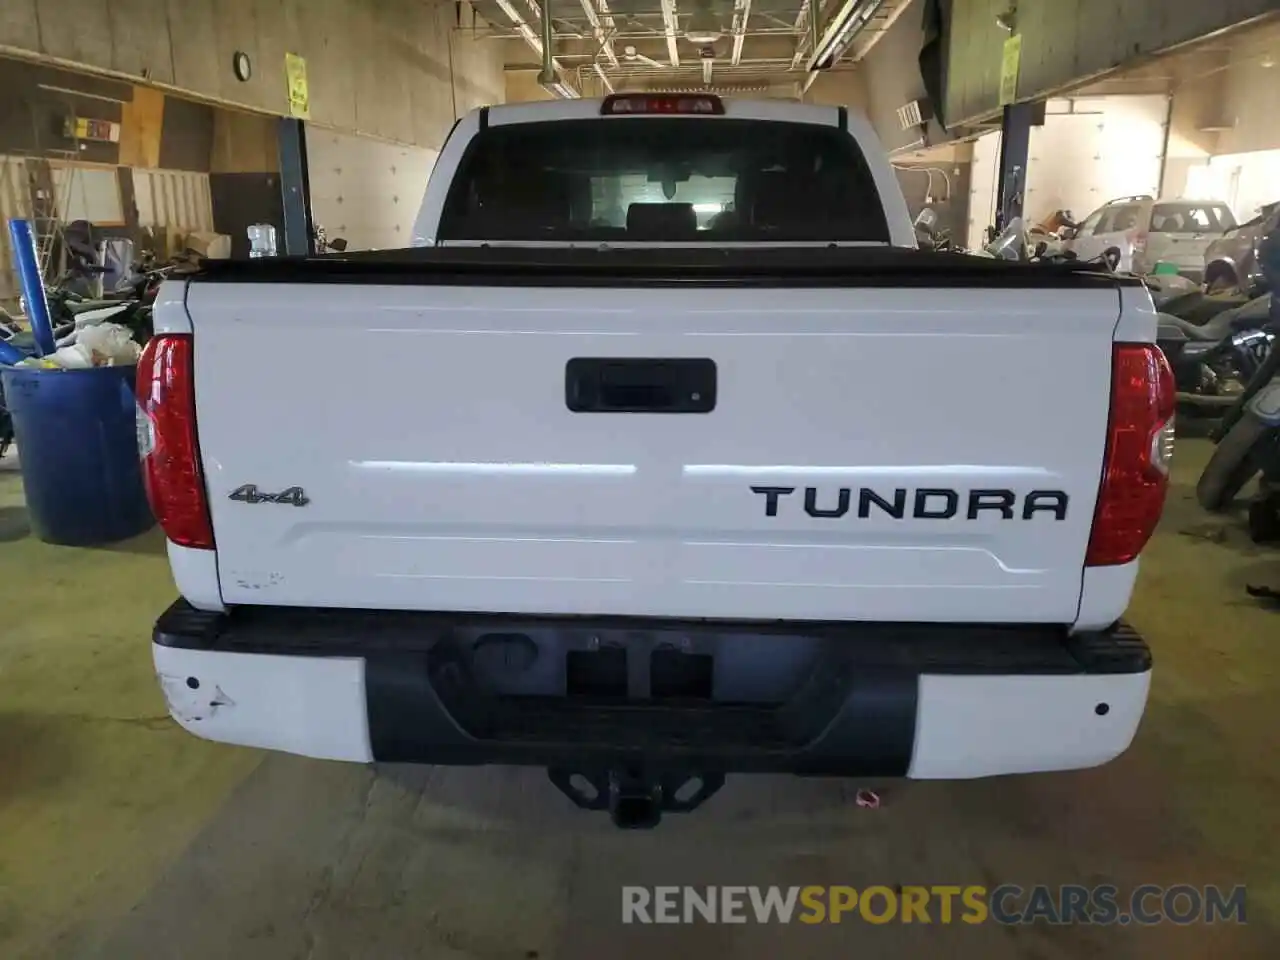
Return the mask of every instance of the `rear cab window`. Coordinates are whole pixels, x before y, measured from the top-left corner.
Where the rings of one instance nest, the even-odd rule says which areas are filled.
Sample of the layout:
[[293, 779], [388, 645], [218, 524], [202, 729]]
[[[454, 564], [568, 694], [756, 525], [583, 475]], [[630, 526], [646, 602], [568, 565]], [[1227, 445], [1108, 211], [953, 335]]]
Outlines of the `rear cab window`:
[[1152, 209], [1150, 233], [1222, 233], [1237, 225], [1229, 206], [1222, 203], [1207, 203], [1190, 201], [1158, 202]]
[[444, 241], [616, 243], [620, 242], [710, 243], [757, 242], [890, 242], [886, 216], [869, 167], [854, 138], [833, 126], [717, 117], [610, 117], [576, 120], [516, 123], [488, 127], [473, 138], [462, 158], [445, 203], [437, 238]]

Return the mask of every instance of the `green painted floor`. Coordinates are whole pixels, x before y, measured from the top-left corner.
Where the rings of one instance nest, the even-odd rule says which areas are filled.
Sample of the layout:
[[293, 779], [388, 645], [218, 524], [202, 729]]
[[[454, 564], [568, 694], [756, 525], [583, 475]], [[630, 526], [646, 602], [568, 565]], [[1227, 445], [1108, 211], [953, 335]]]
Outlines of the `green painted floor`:
[[[1152, 701], [1133, 750], [1108, 767], [1084, 772], [954, 784], [903, 784], [889, 788], [881, 811], [857, 810], [848, 784], [775, 778], [735, 779], [704, 809], [650, 834], [618, 834], [597, 817], [578, 814], [533, 770], [371, 769], [263, 754], [196, 741], [167, 720], [151, 672], [148, 637], [153, 618], [173, 596], [160, 538], [153, 534], [114, 550], [47, 547], [28, 535], [19, 477], [0, 460], [0, 957], [237, 958], [627, 958], [656, 955], [748, 958], [934, 955], [1037, 960], [1086, 957], [1280, 957], [1280, 617], [1244, 595], [1245, 582], [1280, 583], [1280, 552], [1251, 546], [1238, 518], [1212, 519], [1197, 509], [1190, 490], [1210, 448], [1201, 440], [1179, 444], [1173, 489], [1163, 526], [1147, 553], [1130, 618], [1148, 637], [1158, 662]], [[1094, 883], [1248, 883], [1249, 925], [1153, 929], [946, 927], [621, 927], [619, 885], [706, 883]]]

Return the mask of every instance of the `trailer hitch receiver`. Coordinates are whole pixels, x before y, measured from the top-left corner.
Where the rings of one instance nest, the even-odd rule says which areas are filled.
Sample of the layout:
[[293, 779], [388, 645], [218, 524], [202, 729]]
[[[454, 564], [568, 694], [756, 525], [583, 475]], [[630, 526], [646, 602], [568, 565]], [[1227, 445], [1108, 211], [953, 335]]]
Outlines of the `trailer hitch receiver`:
[[548, 775], [553, 784], [581, 809], [607, 810], [614, 824], [621, 829], [650, 829], [658, 825], [664, 812], [689, 812], [701, 805], [723, 786], [724, 774], [701, 772], [647, 772], [640, 768], [622, 766], [599, 771], [548, 770]]

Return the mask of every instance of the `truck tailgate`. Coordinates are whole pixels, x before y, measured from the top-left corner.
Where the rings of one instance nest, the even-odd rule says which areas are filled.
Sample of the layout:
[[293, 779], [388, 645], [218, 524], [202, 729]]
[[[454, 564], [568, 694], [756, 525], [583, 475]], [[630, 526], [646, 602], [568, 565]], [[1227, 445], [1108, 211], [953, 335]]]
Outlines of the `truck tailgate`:
[[[1103, 283], [1069, 289], [595, 287], [202, 282], [186, 291], [195, 340], [196, 410], [223, 597], [226, 603], [719, 618], [1068, 623], [1075, 618], [1105, 445], [1113, 333], [1119, 314], [1119, 293]], [[566, 395], [566, 368], [574, 358], [704, 359], [715, 363], [714, 410], [682, 413], [575, 412]], [[232, 496], [247, 484], [266, 494], [301, 487], [302, 494], [279, 502]]]

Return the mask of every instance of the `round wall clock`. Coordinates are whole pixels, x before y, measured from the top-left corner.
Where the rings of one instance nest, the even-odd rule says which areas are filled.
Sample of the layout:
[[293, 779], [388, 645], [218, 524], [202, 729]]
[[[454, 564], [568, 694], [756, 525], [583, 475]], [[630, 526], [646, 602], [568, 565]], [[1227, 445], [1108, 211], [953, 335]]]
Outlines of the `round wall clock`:
[[234, 73], [238, 80], [244, 82], [250, 79], [252, 72], [252, 65], [249, 55], [243, 51], [236, 51], [233, 58], [233, 67]]

